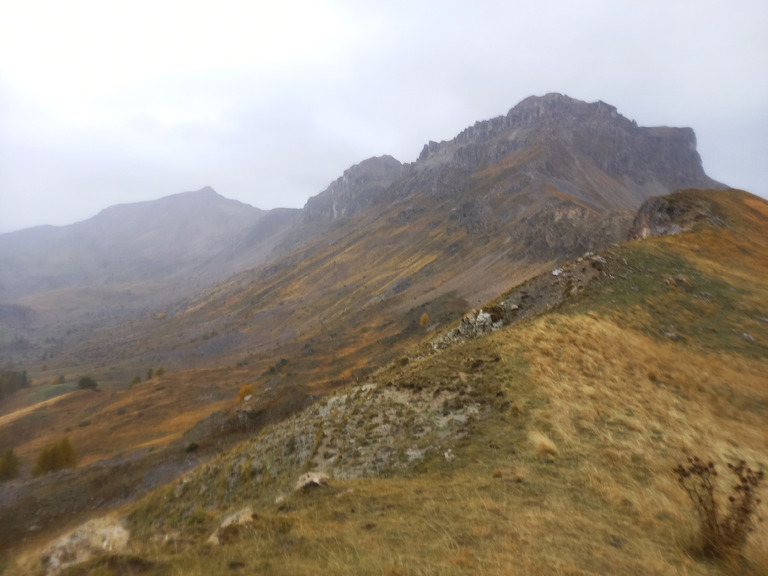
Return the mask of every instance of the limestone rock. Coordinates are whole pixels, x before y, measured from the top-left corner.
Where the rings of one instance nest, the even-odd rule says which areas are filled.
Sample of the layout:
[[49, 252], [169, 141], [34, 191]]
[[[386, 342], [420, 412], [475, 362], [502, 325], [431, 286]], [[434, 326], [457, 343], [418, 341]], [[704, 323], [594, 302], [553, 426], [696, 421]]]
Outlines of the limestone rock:
[[310, 488], [317, 487], [327, 486], [328, 482], [328, 476], [323, 472], [315, 471], [313, 472], [308, 472], [299, 477], [294, 487], [294, 491]]
[[251, 524], [255, 515], [251, 506], [246, 506], [246, 507], [225, 517], [218, 529], [209, 537], [206, 543], [210, 545], [217, 546], [221, 544], [222, 536], [227, 529], [233, 527], [247, 526]]
[[47, 547], [41, 556], [41, 559], [46, 576], [50, 576], [58, 574], [70, 567], [89, 560], [96, 553], [102, 552], [121, 553], [127, 549], [130, 537], [129, 532], [118, 519], [107, 517], [90, 520], [68, 534], [60, 538]]

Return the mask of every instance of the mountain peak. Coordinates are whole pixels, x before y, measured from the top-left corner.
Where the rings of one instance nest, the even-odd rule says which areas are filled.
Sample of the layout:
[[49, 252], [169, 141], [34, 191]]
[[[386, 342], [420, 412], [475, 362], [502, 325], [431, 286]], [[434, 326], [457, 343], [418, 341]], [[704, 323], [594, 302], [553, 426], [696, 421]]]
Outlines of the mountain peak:
[[[431, 142], [424, 146], [417, 162], [418, 167], [426, 170], [448, 165], [468, 173], [474, 173], [502, 163], [506, 172], [519, 165], [518, 182], [537, 181], [540, 188], [546, 182], [556, 189], [566, 192], [595, 207], [620, 206], [636, 209], [648, 196], [672, 192], [681, 188], [723, 188], [704, 173], [700, 156], [696, 150], [696, 136], [691, 128], [639, 127], [636, 122], [621, 115], [615, 107], [601, 101], [587, 103], [556, 92], [542, 96], [530, 96], [515, 106], [505, 115], [475, 123], [449, 141]], [[513, 161], [514, 155], [527, 159], [525, 168]]]
[[543, 121], [555, 119], [566, 120], [582, 119], [588, 117], [602, 116], [609, 119], [623, 121], [636, 125], [618, 113], [617, 108], [602, 101], [598, 101], [590, 103], [576, 99], [560, 93], [549, 93], [542, 96], [531, 96], [525, 99], [511, 109], [507, 115], [508, 120], [529, 122], [538, 121]]

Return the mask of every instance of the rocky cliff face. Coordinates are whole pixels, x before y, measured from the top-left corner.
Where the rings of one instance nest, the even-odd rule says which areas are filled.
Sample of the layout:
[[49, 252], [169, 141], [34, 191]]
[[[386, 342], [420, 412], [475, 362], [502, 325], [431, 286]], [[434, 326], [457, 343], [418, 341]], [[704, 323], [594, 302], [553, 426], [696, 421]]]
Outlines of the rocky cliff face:
[[330, 184], [325, 191], [309, 199], [304, 208], [306, 219], [311, 221], [335, 219], [354, 215], [362, 211], [375, 202], [380, 194], [401, 177], [403, 170], [402, 164], [391, 156], [384, 156], [370, 158], [345, 170], [342, 176]]
[[[572, 221], [576, 228], [594, 228], [594, 216], [613, 210], [636, 210], [647, 198], [670, 193], [681, 188], [723, 188], [705, 174], [697, 151], [695, 133], [689, 128], [643, 127], [619, 114], [616, 108], [603, 102], [586, 103], [560, 94], [528, 98], [510, 110], [507, 115], [475, 123], [451, 140], [426, 144], [416, 162], [404, 165], [390, 156], [371, 158], [351, 167], [324, 191], [308, 201], [304, 208], [304, 221], [318, 223], [356, 215], [377, 204], [403, 203], [412, 207], [425, 197], [438, 201], [448, 199], [454, 203], [452, 218], [470, 231], [487, 233], [509, 225], [522, 216], [529, 223], [539, 225], [550, 223]], [[515, 237], [531, 236], [518, 228]], [[557, 238], [549, 238], [547, 245], [558, 245]], [[542, 210], [550, 214], [542, 219]]]
[[517, 159], [518, 175], [512, 192], [533, 184], [549, 184], [599, 209], [619, 206], [634, 209], [650, 196], [683, 188], [720, 188], [724, 187], [706, 176], [696, 149], [695, 133], [689, 128], [641, 127], [619, 114], [615, 108], [603, 102], [587, 103], [559, 94], [549, 94], [542, 97], [530, 97], [511, 109], [507, 115], [476, 123], [449, 141], [427, 143], [421, 152], [417, 165], [426, 170], [450, 165], [462, 171], [476, 171], [501, 163], [513, 164]]

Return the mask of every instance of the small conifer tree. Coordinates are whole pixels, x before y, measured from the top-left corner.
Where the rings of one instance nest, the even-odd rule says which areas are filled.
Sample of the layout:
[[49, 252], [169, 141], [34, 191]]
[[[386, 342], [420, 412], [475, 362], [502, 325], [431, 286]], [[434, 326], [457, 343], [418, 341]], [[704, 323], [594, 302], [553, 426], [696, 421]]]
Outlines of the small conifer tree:
[[95, 390], [99, 387], [95, 379], [89, 376], [84, 376], [79, 379], [78, 384], [78, 389], [86, 389]]
[[18, 476], [20, 467], [20, 459], [15, 453], [13, 449], [7, 449], [0, 457], [0, 481], [8, 480]]
[[77, 457], [75, 449], [68, 437], [65, 437], [57, 443], [45, 447], [38, 456], [36, 464], [32, 471], [32, 476], [38, 476], [66, 468], [70, 468], [75, 466], [77, 462]]

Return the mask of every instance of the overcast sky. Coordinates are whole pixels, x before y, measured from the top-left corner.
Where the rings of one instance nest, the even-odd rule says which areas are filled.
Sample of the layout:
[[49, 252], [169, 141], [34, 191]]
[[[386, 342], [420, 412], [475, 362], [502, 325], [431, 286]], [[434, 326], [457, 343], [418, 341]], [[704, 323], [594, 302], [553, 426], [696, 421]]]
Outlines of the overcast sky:
[[504, 114], [526, 96], [557, 92], [588, 101], [604, 100], [643, 126], [665, 125], [694, 127], [706, 173], [721, 182], [768, 196], [768, 3], [764, 0], [465, 0], [196, 1], [142, 0], [0, 0], [0, 233], [41, 224], [66, 224], [87, 218], [111, 204], [153, 199], [210, 185], [221, 194], [263, 208], [300, 207], [353, 164], [375, 155], [390, 154], [404, 162], [414, 162], [426, 141], [449, 139], [476, 121]]

